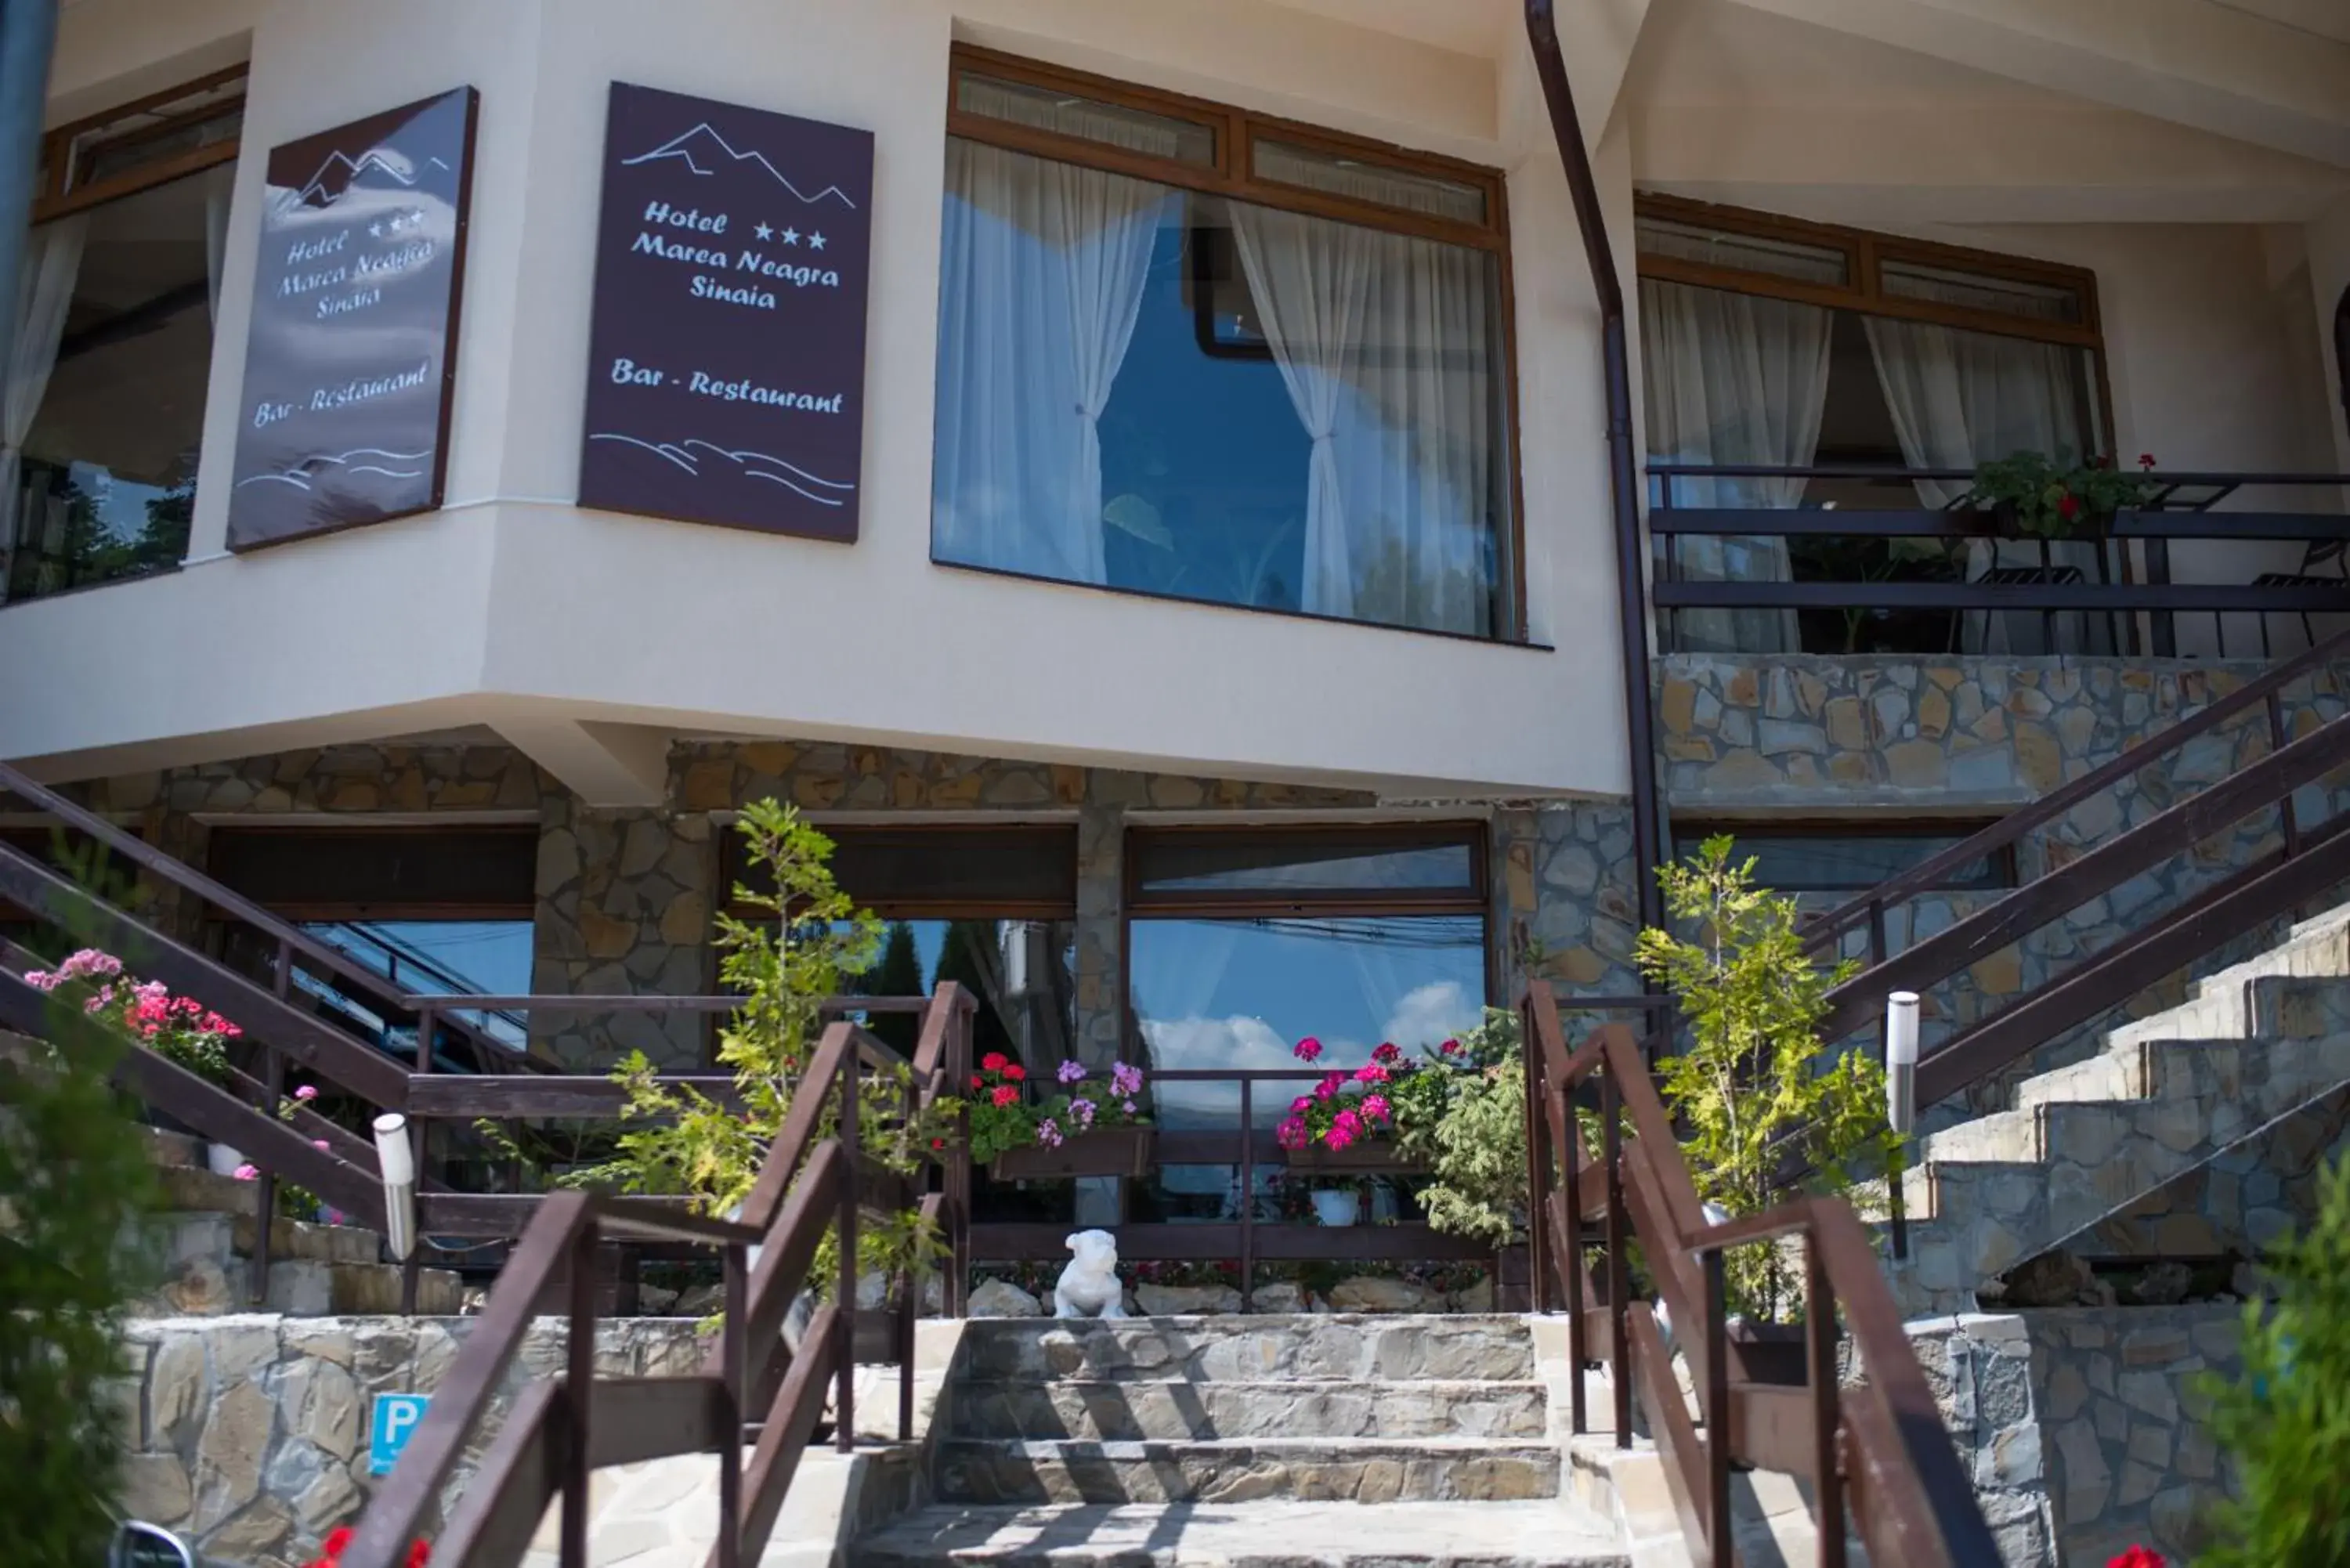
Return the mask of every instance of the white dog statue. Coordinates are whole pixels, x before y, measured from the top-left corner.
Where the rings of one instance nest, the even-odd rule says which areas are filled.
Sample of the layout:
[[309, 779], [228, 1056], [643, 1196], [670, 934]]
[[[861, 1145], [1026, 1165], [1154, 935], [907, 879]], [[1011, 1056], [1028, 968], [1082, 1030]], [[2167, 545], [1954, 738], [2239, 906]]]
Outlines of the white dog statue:
[[1070, 1234], [1064, 1243], [1075, 1256], [1060, 1275], [1054, 1293], [1055, 1317], [1064, 1319], [1096, 1317], [1103, 1319], [1125, 1319], [1128, 1315], [1123, 1308], [1123, 1288], [1117, 1272], [1117, 1246], [1112, 1234], [1100, 1230], [1089, 1230]]

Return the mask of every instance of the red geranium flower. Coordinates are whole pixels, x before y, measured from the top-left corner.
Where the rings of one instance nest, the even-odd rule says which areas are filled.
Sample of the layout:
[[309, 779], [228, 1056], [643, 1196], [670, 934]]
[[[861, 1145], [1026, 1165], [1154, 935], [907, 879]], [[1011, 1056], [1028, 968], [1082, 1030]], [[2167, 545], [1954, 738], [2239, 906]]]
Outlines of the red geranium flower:
[[993, 1103], [999, 1107], [1009, 1106], [1016, 1102], [1019, 1097], [1019, 1091], [1011, 1085], [998, 1085], [993, 1092]]
[[2144, 1545], [2134, 1545], [2124, 1552], [2109, 1560], [2107, 1568], [2165, 1568], [2165, 1559]]
[[1008, 1066], [1008, 1059], [1003, 1053], [992, 1052], [983, 1057], [981, 1065], [985, 1070], [993, 1072], [1003, 1072]]
[[1391, 1043], [1382, 1043], [1372, 1054], [1375, 1061], [1385, 1064], [1392, 1063], [1399, 1059], [1402, 1054], [1400, 1048]]
[[2137, 460], [2142, 468], [2151, 471], [2157, 464], [2157, 460], [2151, 452], [2142, 452]]
[[1024, 1067], [1015, 1063], [1004, 1065], [1001, 1070], [1004, 1077], [1014, 1082], [1024, 1081], [1025, 1075]]
[[2057, 511], [2062, 517], [2069, 521], [2075, 517], [2080, 510], [2080, 504], [2076, 497], [2068, 493], [2061, 496], [2057, 504]]
[[971, 1087], [974, 1090], [982, 1089], [984, 1085], [983, 1076], [974, 1074], [971, 1080]]

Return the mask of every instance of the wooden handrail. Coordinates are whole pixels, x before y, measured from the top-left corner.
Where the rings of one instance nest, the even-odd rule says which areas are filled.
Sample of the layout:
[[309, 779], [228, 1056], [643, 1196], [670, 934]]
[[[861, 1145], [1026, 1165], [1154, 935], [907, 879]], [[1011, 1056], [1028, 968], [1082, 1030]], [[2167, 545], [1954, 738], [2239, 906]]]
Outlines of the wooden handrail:
[[[262, 932], [280, 946], [281, 953], [299, 954], [308, 963], [329, 972], [380, 1006], [411, 1013], [438, 1007], [440, 999], [412, 995], [203, 873], [33, 780], [11, 765], [0, 762], [0, 795], [15, 794], [151, 874]], [[448, 1028], [499, 1056], [530, 1059], [459, 1020], [443, 1017]], [[420, 1041], [420, 1054], [430, 1049], [430, 1042]]]
[[[1825, 1563], [1842, 1563], [1848, 1511], [1876, 1561], [1918, 1568], [1996, 1568], [1997, 1548], [1946, 1433], [1866, 1230], [1843, 1199], [1809, 1197], [1766, 1214], [1708, 1225], [1671, 1126], [1629, 1027], [1604, 1023], [1570, 1054], [1549, 986], [1534, 984], [1521, 1001], [1536, 1210], [1549, 1278], [1538, 1281], [1547, 1307], [1553, 1284], [1564, 1291], [1575, 1379], [1569, 1419], [1577, 1436], [1590, 1429], [1581, 1384], [1595, 1288], [1586, 1262], [1585, 1194], [1604, 1185], [1608, 1278], [1605, 1304], [1618, 1446], [1632, 1442], [1630, 1399], [1638, 1392], [1685, 1536], [1695, 1560], [1725, 1567], [1737, 1560], [1729, 1503], [1732, 1464], [1780, 1469], [1813, 1482], [1813, 1514]], [[1773, 1242], [1792, 1235], [1804, 1239], [1811, 1372], [1804, 1390], [1759, 1386], [1742, 1377], [1738, 1350], [1728, 1335], [1721, 1252], [1731, 1246]], [[1694, 1421], [1668, 1361], [1653, 1304], [1630, 1301], [1626, 1253], [1636, 1242], [1667, 1303], [1699, 1397]], [[1594, 1156], [1573, 1113], [1576, 1089], [1596, 1078], [1602, 1096], [1603, 1151]], [[1839, 1389], [1833, 1329], [1838, 1312], [1868, 1378], [1859, 1390]]]

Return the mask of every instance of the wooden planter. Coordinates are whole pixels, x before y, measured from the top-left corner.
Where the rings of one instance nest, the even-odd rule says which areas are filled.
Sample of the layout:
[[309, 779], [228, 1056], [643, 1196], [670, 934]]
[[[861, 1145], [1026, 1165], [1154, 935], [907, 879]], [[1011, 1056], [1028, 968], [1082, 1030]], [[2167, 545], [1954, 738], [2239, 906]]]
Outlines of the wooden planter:
[[1066, 1137], [1058, 1147], [1032, 1146], [1006, 1151], [989, 1165], [990, 1176], [996, 1180], [1123, 1176], [1139, 1178], [1148, 1172], [1155, 1149], [1155, 1127], [1128, 1125], [1097, 1128]]
[[1336, 1151], [1318, 1142], [1285, 1151], [1287, 1168], [1299, 1175], [1339, 1176], [1422, 1172], [1427, 1168], [1423, 1164], [1403, 1158], [1391, 1142], [1384, 1139], [1363, 1139]]

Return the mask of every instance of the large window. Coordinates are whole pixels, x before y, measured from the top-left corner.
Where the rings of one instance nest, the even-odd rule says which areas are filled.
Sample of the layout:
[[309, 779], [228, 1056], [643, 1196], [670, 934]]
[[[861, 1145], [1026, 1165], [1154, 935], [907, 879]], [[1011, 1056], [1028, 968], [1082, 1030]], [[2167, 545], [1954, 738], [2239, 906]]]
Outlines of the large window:
[[[1637, 217], [1648, 448], [1651, 463], [1792, 469], [1853, 467], [1970, 472], [1978, 463], [2025, 451], [2109, 455], [2095, 280], [2086, 271], [1644, 195]], [[1659, 550], [1659, 576], [1695, 581], [1984, 580], [1996, 572], [2111, 580], [2120, 562], [2110, 548], [2085, 541], [1888, 539], [1858, 532], [1848, 536], [1688, 535]], [[1700, 651], [2112, 652], [2114, 629], [2095, 616], [1756, 608], [1675, 611], [1666, 628], [1671, 648]], [[1653, 479], [1650, 504], [1695, 508], [1943, 508], [1968, 491], [1963, 476], [1895, 481], [1750, 473]]]
[[[1726, 834], [1734, 839], [1733, 864], [1752, 858], [1758, 884], [1794, 898], [1805, 914], [1825, 914], [1950, 850], [1988, 826], [1981, 820], [1881, 820], [1709, 825], [1675, 823], [1675, 857], [1687, 860], [1708, 837]], [[1885, 911], [1887, 953], [1898, 952], [2018, 886], [2015, 857], [2011, 846], [1951, 868], [1916, 896]], [[1869, 957], [1869, 930], [1864, 923], [1847, 934], [1844, 954], [1865, 961]]]
[[1513, 637], [1518, 628], [1502, 186], [1492, 172], [1336, 140], [1232, 110], [965, 52], [958, 55], [947, 156], [932, 550], [940, 562], [1140, 592], [1480, 637]]
[[[437, 828], [214, 828], [206, 865], [211, 876], [411, 995], [525, 996], [533, 991], [534, 894], [538, 832], [535, 826]], [[401, 1056], [415, 1051], [413, 1020], [383, 1016], [364, 993], [316, 971], [300, 971], [296, 983], [316, 1006]], [[217, 939], [224, 958], [260, 978], [272, 973], [276, 947], [264, 934], [238, 923], [225, 923]], [[528, 1048], [531, 1021], [518, 1012], [466, 1011], [452, 1015], [480, 1036], [518, 1052]], [[459, 1066], [484, 1064], [471, 1040], [443, 1034], [435, 1055]]]
[[0, 603], [175, 567], [186, 550], [242, 107], [242, 69], [52, 132], [44, 144], [43, 190], [25, 253], [13, 353], [0, 401]]
[[[1220, 830], [1139, 832], [1129, 836], [1128, 1002], [1136, 1035], [1129, 1051], [1158, 1072], [1295, 1068], [1295, 1044], [1311, 1035], [1324, 1045], [1318, 1067], [1359, 1067], [1384, 1041], [1416, 1054], [1478, 1023], [1488, 993], [1482, 835], [1473, 827], [1414, 830], [1334, 828], [1249, 835]], [[1154, 1173], [1135, 1207], [1168, 1220], [1235, 1218], [1240, 1197], [1235, 1167], [1170, 1165]], [[1160, 1126], [1170, 1133], [1233, 1133], [1241, 1129], [1241, 1088], [1235, 1082], [1159, 1079], [1153, 1093]], [[1257, 1084], [1252, 1090], [1250, 1125], [1267, 1133], [1309, 1081]]]

